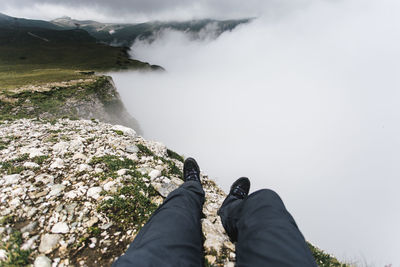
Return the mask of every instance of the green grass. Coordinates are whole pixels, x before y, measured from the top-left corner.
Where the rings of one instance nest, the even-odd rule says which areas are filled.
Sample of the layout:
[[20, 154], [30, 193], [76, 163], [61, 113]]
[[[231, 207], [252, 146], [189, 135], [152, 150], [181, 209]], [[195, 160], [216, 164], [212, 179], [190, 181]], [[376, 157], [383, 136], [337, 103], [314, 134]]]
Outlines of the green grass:
[[137, 146], [139, 150], [138, 155], [141, 156], [155, 156], [155, 154], [146, 146], [142, 144], [137, 144]]
[[24, 154], [19, 157], [15, 159], [7, 161], [1, 162], [0, 163], [0, 168], [8, 174], [8, 175], [21, 173], [21, 172], [25, 170], [25, 167], [21, 166], [23, 165], [22, 163], [26, 161], [29, 157], [29, 155], [28, 154]]
[[183, 156], [182, 156], [175, 152], [169, 149], [167, 149], [167, 153], [168, 157], [175, 159], [179, 161], [184, 162], [184, 160]]
[[[38, 85], [46, 83], [78, 79], [91, 77], [95, 71], [105, 71], [131, 69], [144, 69], [148, 70], [155, 69], [150, 64], [131, 59], [129, 55], [129, 48], [125, 47], [115, 47], [104, 44], [98, 42], [86, 32], [81, 30], [72, 30], [62, 31], [46, 29], [18, 28], [20, 29], [3, 29], [0, 32], [0, 90], [6, 90], [27, 85]], [[44, 37], [50, 41], [48, 42], [44, 41], [30, 35], [31, 33]]]
[[4, 261], [0, 263], [0, 266], [9, 267], [20, 266], [24, 266], [28, 264], [29, 264], [29, 256], [31, 252], [32, 251], [26, 250], [21, 250], [22, 240], [22, 233], [18, 231], [14, 231], [11, 235], [9, 240], [0, 243], [0, 248], [5, 250], [7, 253], [7, 259]]
[[120, 130], [112, 130], [118, 135], [124, 135], [124, 133]]
[[73, 80], [84, 79], [91, 78], [87, 75], [83, 75], [79, 73], [74, 69], [50, 68], [52, 67], [46, 68], [48, 66], [43, 65], [34, 64], [30, 65], [6, 65], [2, 65], [0, 61], [0, 90], [7, 90], [22, 87], [28, 85], [40, 85], [50, 83]]
[[106, 106], [114, 101], [112, 93], [109, 89], [111, 85], [108, 77], [104, 76], [97, 77], [93, 82], [84, 82], [69, 86], [70, 87], [55, 87], [49, 91], [39, 92], [25, 91], [18, 93], [4, 92], [4, 95], [8, 98], [8, 102], [0, 99], [0, 120], [10, 120], [24, 118], [35, 118], [40, 116], [44, 113], [54, 117], [63, 117], [67, 116], [70, 118], [76, 117], [76, 110], [72, 109], [67, 110], [59, 108], [64, 106], [67, 101], [73, 99], [80, 101], [88, 100], [94, 95], [102, 101]]
[[39, 165], [41, 165], [50, 157], [46, 155], [43, 156], [37, 156], [32, 159], [32, 162], [34, 162], [38, 164]]
[[308, 245], [319, 267], [351, 267], [351, 265], [339, 262], [337, 259], [323, 251], [309, 243], [308, 244]]
[[112, 155], [107, 155], [105, 156], [92, 158], [90, 164], [93, 166], [100, 164], [104, 167], [104, 170], [106, 173], [113, 172], [117, 171], [121, 169], [131, 169], [135, 167], [135, 163], [131, 160], [125, 157], [121, 157]]
[[98, 211], [102, 212], [114, 222], [119, 228], [124, 230], [133, 228], [140, 229], [142, 224], [146, 223], [152, 214], [157, 208], [157, 206], [151, 202], [151, 198], [158, 195], [155, 189], [150, 185], [146, 185], [143, 179], [144, 176], [138, 172], [129, 172], [129, 174], [133, 176], [131, 180], [124, 181], [124, 186], [118, 190], [115, 194], [111, 194], [112, 198], [104, 201], [98, 206]]
[[0, 140], [0, 150], [6, 149], [8, 146], [10, 142], [9, 140], [5, 141]]

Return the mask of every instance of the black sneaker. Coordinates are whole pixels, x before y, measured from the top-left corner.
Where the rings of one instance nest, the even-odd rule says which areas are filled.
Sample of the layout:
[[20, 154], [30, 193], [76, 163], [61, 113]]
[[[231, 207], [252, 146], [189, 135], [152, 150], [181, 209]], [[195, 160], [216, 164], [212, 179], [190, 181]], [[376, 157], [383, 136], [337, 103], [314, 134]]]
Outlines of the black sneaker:
[[200, 182], [200, 169], [196, 161], [192, 158], [187, 158], [184, 163], [183, 171], [184, 181], [196, 181]]
[[242, 177], [238, 179], [232, 184], [229, 194], [234, 196], [238, 198], [239, 199], [244, 199], [248, 195], [250, 187], [250, 182], [248, 178], [246, 177]]

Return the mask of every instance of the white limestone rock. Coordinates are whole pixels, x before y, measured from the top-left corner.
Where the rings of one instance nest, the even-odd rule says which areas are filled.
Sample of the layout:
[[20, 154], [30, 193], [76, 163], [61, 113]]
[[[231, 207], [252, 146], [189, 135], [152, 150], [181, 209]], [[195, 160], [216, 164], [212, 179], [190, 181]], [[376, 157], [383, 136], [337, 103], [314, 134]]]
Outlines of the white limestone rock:
[[49, 198], [53, 196], [56, 196], [63, 192], [66, 186], [62, 184], [56, 184], [51, 187], [51, 190], [47, 196], [47, 198]]
[[134, 138], [136, 137], [136, 133], [133, 129], [120, 125], [114, 125], [112, 128], [112, 130], [124, 132], [123, 133], [126, 135], [130, 137]]
[[39, 248], [39, 252], [42, 253], [47, 254], [53, 251], [56, 247], [61, 238], [61, 235], [57, 234], [44, 234], [41, 238], [41, 242]]
[[92, 198], [96, 200], [100, 197], [100, 193], [102, 190], [102, 188], [100, 187], [91, 187], [93, 188], [89, 188], [87, 192], [87, 196], [88, 198]]
[[23, 165], [23, 167], [31, 169], [39, 168], [40, 167], [37, 163], [31, 162], [25, 162]]
[[69, 228], [67, 223], [63, 222], [58, 222], [60, 223], [57, 223], [52, 227], [51, 232], [57, 234], [64, 234], [69, 232]]
[[0, 249], [0, 261], [4, 261], [8, 258], [6, 250], [2, 249]]
[[65, 168], [64, 163], [64, 161], [60, 158], [56, 158], [50, 166], [50, 169], [61, 169]]
[[52, 265], [52, 264], [51, 260], [47, 257], [43, 255], [41, 255], [37, 257], [34, 262], [34, 267], [51, 267]]
[[60, 142], [56, 144], [52, 147], [53, 153], [54, 154], [63, 154], [67, 152], [69, 147], [69, 144], [66, 142]]
[[4, 181], [4, 185], [9, 185], [18, 183], [21, 178], [21, 175], [17, 174], [12, 174], [14, 175], [6, 175], [3, 177]]
[[149, 176], [152, 180], [156, 178], [161, 176], [161, 171], [159, 170], [153, 169], [155, 170], [150, 171]]

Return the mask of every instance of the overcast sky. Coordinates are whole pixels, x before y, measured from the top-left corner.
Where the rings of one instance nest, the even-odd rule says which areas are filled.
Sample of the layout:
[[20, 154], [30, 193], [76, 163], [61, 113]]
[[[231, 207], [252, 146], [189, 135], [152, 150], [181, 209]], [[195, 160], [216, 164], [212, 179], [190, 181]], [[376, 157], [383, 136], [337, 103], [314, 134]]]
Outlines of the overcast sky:
[[271, 16], [278, 16], [283, 13], [287, 13], [288, 9], [296, 9], [307, 6], [310, 0], [248, 0], [246, 1], [238, 0], [131, 0], [52, 0], [8, 0], [1, 3], [0, 8], [0, 12], [4, 13], [11, 16], [49, 20], [64, 16], [69, 16], [78, 19], [91, 19], [106, 22], [134, 22], [152, 20], [182, 20], [196, 18], [211, 18], [224, 19], [248, 17], [257, 17], [261, 15], [261, 9], [263, 14], [267, 13]]

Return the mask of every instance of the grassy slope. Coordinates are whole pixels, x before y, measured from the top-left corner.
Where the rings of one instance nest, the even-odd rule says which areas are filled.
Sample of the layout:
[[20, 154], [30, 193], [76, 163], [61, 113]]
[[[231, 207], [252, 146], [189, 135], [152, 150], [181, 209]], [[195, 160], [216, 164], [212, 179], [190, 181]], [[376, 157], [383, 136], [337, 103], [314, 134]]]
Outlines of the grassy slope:
[[31, 84], [37, 84], [83, 78], [87, 78], [87, 76], [76, 71], [81, 70], [104, 71], [112, 70], [129, 69], [144, 69], [146, 70], [155, 68], [149, 64], [130, 59], [127, 48], [121, 47], [113, 47], [99, 43], [85, 31], [81, 30], [65, 30], [61, 31], [44, 29], [29, 28], [9, 29], [4, 28], [0, 30], [0, 89], [9, 89]]

